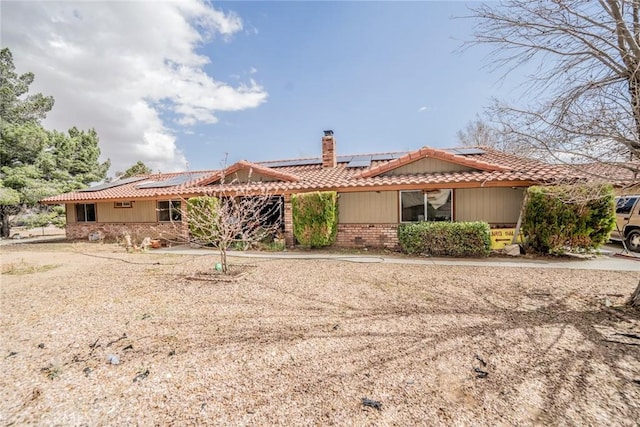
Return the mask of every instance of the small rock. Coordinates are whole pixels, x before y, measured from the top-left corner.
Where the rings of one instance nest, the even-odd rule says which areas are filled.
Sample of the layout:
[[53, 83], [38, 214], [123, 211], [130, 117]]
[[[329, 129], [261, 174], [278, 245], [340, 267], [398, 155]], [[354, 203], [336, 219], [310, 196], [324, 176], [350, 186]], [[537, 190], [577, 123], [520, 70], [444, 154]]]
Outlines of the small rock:
[[507, 255], [512, 256], [520, 256], [521, 254], [521, 250], [519, 245], [517, 244], [512, 244], [514, 245], [509, 245], [505, 246], [504, 250]]
[[133, 380], [133, 382], [141, 381], [142, 380], [146, 378], [149, 374], [149, 369], [145, 369], [144, 371], [140, 371]]
[[382, 407], [382, 403], [365, 397], [361, 401], [363, 406], [367, 407], [371, 407], [380, 411]]
[[110, 363], [113, 365], [117, 365], [121, 362], [120, 361], [118, 357], [119, 356], [113, 355], [109, 355], [108, 358], [109, 363]]
[[43, 343], [39, 343], [38, 346], [38, 348], [43, 349], [45, 348], [45, 344]]

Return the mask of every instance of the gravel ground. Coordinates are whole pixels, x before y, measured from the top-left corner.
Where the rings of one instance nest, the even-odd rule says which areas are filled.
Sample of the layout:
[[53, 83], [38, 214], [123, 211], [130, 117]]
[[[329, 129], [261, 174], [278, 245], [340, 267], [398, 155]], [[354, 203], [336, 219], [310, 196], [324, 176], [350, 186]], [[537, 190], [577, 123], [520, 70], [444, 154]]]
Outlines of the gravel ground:
[[5, 425], [121, 425], [126, 424], [235, 425], [638, 425], [640, 414], [640, 339], [640, 314], [621, 306], [638, 282], [638, 273], [627, 272], [350, 263], [331, 260], [261, 260], [231, 259], [239, 276], [227, 281], [211, 273], [215, 258], [156, 254], [128, 254], [115, 245], [79, 243], [44, 243], [2, 246], [0, 382], [0, 424]]

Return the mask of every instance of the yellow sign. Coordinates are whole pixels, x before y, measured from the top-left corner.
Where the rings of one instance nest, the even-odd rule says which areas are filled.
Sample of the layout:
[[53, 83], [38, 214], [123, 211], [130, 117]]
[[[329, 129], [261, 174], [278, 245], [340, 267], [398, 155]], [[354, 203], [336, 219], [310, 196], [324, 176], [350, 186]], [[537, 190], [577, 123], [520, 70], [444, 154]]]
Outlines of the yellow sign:
[[[490, 229], [491, 239], [491, 249], [494, 250], [502, 249], [506, 246], [511, 244], [513, 237], [515, 233], [515, 228], [510, 228], [506, 229]], [[522, 236], [521, 233], [518, 237], [517, 242], [522, 242]]]

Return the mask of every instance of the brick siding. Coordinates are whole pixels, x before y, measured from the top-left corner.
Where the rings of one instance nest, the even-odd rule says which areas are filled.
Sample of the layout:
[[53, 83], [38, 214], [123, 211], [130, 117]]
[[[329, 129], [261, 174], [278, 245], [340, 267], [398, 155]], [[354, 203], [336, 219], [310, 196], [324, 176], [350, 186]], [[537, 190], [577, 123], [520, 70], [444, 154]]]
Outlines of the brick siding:
[[67, 223], [66, 228], [66, 235], [69, 240], [87, 240], [92, 233], [98, 233], [105, 240], [112, 241], [121, 239], [126, 231], [135, 239], [142, 239], [146, 237], [170, 240], [178, 242], [184, 241], [184, 237], [179, 237], [182, 231], [182, 236], [186, 236], [186, 228], [179, 223], [177, 224], [168, 222], [166, 223], [90, 223], [81, 222], [79, 223]]
[[339, 224], [337, 236], [334, 246], [346, 248], [373, 248], [398, 249], [397, 224]]
[[293, 221], [291, 197], [290, 195], [285, 195], [284, 200], [284, 224], [285, 244], [288, 248], [294, 246]]

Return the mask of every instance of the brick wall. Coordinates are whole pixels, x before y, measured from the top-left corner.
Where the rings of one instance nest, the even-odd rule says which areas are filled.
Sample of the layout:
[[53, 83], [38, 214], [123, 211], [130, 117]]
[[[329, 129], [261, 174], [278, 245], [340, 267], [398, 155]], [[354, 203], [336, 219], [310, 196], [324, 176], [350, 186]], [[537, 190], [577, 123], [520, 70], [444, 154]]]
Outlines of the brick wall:
[[87, 240], [90, 234], [95, 233], [99, 233], [102, 238], [108, 240], [120, 240], [126, 231], [135, 239], [141, 240], [145, 237], [166, 239], [176, 241], [184, 241], [186, 234], [186, 228], [183, 223], [172, 223], [168, 222], [166, 223], [67, 223], [66, 228], [66, 233], [67, 239], [76, 240]]
[[335, 168], [337, 165], [337, 161], [336, 144], [333, 136], [324, 136], [322, 139], [322, 168]]
[[284, 228], [285, 242], [286, 246], [290, 247], [294, 246], [293, 221], [292, 206], [291, 199], [291, 195], [285, 195], [284, 200]]
[[397, 224], [339, 224], [336, 242], [333, 246], [348, 248], [362, 248], [366, 247], [373, 248], [398, 249]]

